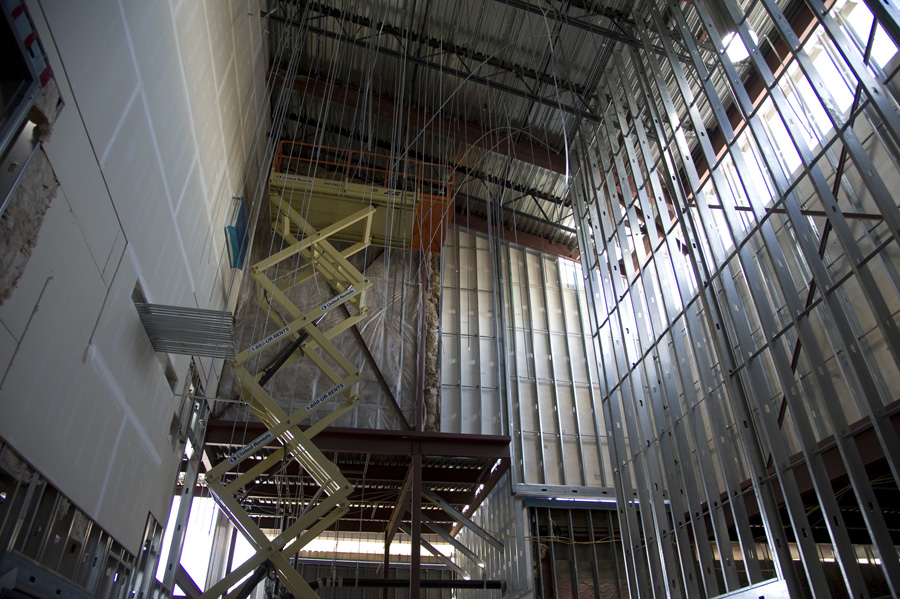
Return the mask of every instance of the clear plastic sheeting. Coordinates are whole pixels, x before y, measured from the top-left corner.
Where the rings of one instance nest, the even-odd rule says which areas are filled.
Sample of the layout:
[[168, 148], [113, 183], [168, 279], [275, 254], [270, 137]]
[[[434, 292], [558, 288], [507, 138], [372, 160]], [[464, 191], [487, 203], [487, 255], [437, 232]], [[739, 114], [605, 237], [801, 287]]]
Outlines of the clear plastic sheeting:
[[[416, 353], [420, 303], [418, 272], [421, 253], [373, 248], [351, 258], [351, 262], [373, 283], [366, 295], [367, 316], [359, 323], [359, 336], [353, 329], [344, 332], [332, 339], [339, 351], [360, 369], [363, 377], [358, 387], [359, 401], [357, 408], [337, 421], [335, 427], [407, 430], [415, 418]], [[295, 354], [264, 387], [287, 413], [292, 413], [331, 389], [332, 384], [311, 361]], [[236, 324], [238, 347], [249, 347], [278, 332], [286, 315], [278, 313], [276, 304], [270, 305], [257, 286], [249, 285], [242, 295]], [[288, 298], [304, 313], [334, 298], [337, 292], [321, 277], [317, 276], [287, 291]], [[250, 373], [259, 372], [268, 367], [289, 343], [275, 341], [267, 345], [247, 362]], [[219, 397], [234, 397], [236, 380], [228, 369], [219, 391]], [[347, 314], [343, 309], [331, 310], [319, 326], [324, 329], [331, 328]], [[307, 424], [312, 424], [343, 403], [339, 400], [330, 402], [315, 412]], [[231, 407], [232, 413], [225, 418], [241, 421], [251, 419], [246, 407]], [[254, 248], [254, 253], [266, 255], [282, 248]], [[266, 273], [271, 279], [287, 274], [271, 268]], [[308, 265], [296, 263], [298, 277]], [[360, 336], [368, 348], [368, 353], [360, 341]], [[253, 256], [256, 262], [264, 258]], [[236, 430], [236, 441], [241, 437]], [[383, 384], [377, 370], [383, 375]]]

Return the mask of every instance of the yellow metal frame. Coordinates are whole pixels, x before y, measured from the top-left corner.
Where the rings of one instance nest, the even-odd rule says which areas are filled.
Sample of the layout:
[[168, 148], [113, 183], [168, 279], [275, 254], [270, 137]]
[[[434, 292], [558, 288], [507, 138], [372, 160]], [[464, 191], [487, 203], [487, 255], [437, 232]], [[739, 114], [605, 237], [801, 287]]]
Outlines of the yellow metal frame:
[[[361, 378], [361, 372], [334, 346], [333, 338], [366, 316], [365, 295], [371, 284], [347, 259], [369, 245], [374, 208], [365, 208], [319, 230], [314, 229], [290, 204], [280, 204], [275, 228], [290, 245], [251, 267], [249, 273], [256, 282], [267, 301], [277, 303], [290, 320], [283, 322], [275, 309], [271, 313], [283, 329], [239, 353], [232, 362], [232, 368], [239, 383], [241, 398], [270, 430], [209, 471], [206, 480], [211, 493], [231, 521], [257, 549], [256, 554], [204, 593], [202, 599], [236, 596], [238, 588], [226, 595], [244, 576], [268, 560], [272, 562], [282, 581], [297, 599], [316, 599], [316, 595], [289, 562], [302, 548], [346, 513], [349, 508], [347, 500], [353, 488], [335, 465], [310, 441], [319, 432], [354, 408], [359, 398], [353, 390]], [[321, 487], [321, 497], [314, 498], [296, 521], [270, 541], [242, 507], [237, 497], [260, 476], [280, 465], [288, 455]], [[305, 332], [307, 338], [287, 363], [303, 356], [311, 359], [335, 386], [290, 415], [286, 413], [258, 382], [263, 373], [252, 374], [246, 367], [246, 363], [276, 339], [294, 341]], [[336, 297], [305, 313], [288, 299], [287, 291], [316, 275], [322, 276], [336, 292]], [[231, 482], [226, 483], [223, 475], [276, 438], [283, 446]], [[328, 239], [339, 238], [343, 230], [362, 225], [363, 240], [339, 252]], [[353, 306], [356, 312], [325, 331], [316, 321], [343, 305]], [[316, 411], [339, 396], [345, 397], [343, 404], [303, 431], [298, 425]], [[307, 269], [294, 269], [272, 280], [266, 273], [298, 254], [307, 262]]]
[[421, 161], [410, 158], [283, 140], [278, 146], [269, 183], [270, 213], [273, 225], [278, 223], [282, 206], [288, 205], [303, 210], [303, 215], [311, 225], [321, 227], [339, 220], [363, 206], [378, 206], [371, 229], [364, 232], [359, 225], [344, 228], [333, 239], [351, 244], [367, 237], [373, 245], [401, 249], [435, 252], [441, 251], [453, 212], [454, 169], [448, 165]]

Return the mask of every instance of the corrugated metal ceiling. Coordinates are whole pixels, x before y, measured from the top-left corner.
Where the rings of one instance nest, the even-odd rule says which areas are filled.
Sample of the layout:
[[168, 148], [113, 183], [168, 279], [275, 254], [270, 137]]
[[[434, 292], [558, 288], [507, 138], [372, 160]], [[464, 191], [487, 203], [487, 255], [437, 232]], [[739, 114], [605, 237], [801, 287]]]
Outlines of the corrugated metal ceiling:
[[[575, 247], [573, 220], [566, 201], [566, 167], [547, 170], [546, 163], [562, 164], [579, 122], [598, 123], [606, 113], [607, 101], [600, 86], [615, 39], [634, 39], [633, 2], [572, 0], [564, 4], [530, 0], [393, 0], [296, 2], [274, 1], [268, 24], [273, 66], [283, 65], [295, 43], [301, 46], [299, 74], [320, 84], [299, 86], [290, 101], [289, 116], [281, 135], [289, 139], [413, 156], [457, 166], [457, 211], [485, 218], [491, 209], [494, 222], [501, 219], [507, 226]], [[357, 90], [354, 101], [334, 97], [350, 88]], [[510, 141], [519, 143], [516, 160], [507, 156]], [[694, 10], [689, 26], [701, 30]], [[423, 118], [432, 126], [422, 131]]]

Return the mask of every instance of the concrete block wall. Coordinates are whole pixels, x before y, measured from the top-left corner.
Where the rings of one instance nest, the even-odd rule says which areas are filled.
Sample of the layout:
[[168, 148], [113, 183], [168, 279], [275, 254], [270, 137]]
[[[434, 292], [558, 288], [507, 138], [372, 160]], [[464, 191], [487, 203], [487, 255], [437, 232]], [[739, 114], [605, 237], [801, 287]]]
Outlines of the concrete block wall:
[[[161, 523], [166, 520], [182, 449], [169, 438], [169, 429], [190, 364], [190, 357], [170, 355], [178, 380], [173, 394], [160, 359], [152, 349], [130, 298], [138, 280], [149, 302], [224, 310], [232, 286], [236, 284], [225, 253], [223, 227], [235, 196], [254, 186], [255, 175], [245, 182], [241, 174], [247, 156], [254, 153], [257, 165], [268, 123], [258, 116], [267, 113], [264, 74], [266, 61], [258, 0], [163, 2], [28, 0], [26, 5], [55, 76], [64, 105], [43, 150], [60, 185], [43, 220], [32, 255], [16, 288], [0, 309], [0, 436], [130, 551], [138, 551], [148, 512]], [[220, 362], [196, 360], [208, 392], [215, 393]]]

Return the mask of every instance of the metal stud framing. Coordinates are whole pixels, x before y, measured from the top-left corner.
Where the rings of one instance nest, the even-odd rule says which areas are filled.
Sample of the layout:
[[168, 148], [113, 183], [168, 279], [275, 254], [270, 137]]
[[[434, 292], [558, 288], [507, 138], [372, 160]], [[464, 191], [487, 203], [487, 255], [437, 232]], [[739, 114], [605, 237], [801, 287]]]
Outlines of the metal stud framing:
[[499, 362], [498, 320], [495, 316], [497, 308], [493, 294], [495, 283], [489, 241], [486, 237], [454, 228], [449, 232], [442, 256], [442, 325], [441, 329], [442, 389], [443, 404], [441, 430], [447, 432], [486, 434], [507, 434], [503, 413]]
[[[854, 33], [838, 8], [830, 11], [818, 0], [807, 0], [813, 43], [800, 40], [775, 0], [759, 0], [748, 20], [733, 0], [723, 2], [750, 57], [735, 65], [724, 51], [724, 31], [716, 31], [708, 1], [658, 0], [635, 8], [638, 46], [618, 46], [607, 66], [601, 90], [608, 102], [600, 125], [582, 123], [578, 141], [580, 182], [573, 194], [591, 323], [601, 371], [599, 393], [607, 429], [628, 584], [633, 596], [713, 596], [725, 593], [830, 597], [840, 587], [853, 597], [900, 593], [900, 561], [872, 480], [871, 463], [884, 463], [894, 490], [900, 482], [900, 446], [894, 422], [900, 378], [900, 339], [897, 265], [900, 260], [900, 211], [891, 192], [900, 180], [900, 116], [882, 65], [870, 64], [872, 32]], [[892, 41], [900, 46], [900, 28], [894, 8], [873, 0], [866, 2]], [[834, 485], [847, 486], [862, 518], [851, 533], [845, 506]], [[774, 71], [768, 46], [750, 36], [750, 22], [761, 37], [788, 50]], [[874, 430], [878, 450], [860, 447], [857, 436], [862, 428]], [[855, 98], [849, 110], [841, 108], [836, 86], [845, 86]]]
[[580, 267], [510, 244], [501, 244], [500, 286], [505, 318], [506, 359], [509, 366], [509, 406], [516, 461], [514, 479], [517, 492], [550, 495], [565, 493], [612, 497], [613, 491], [604, 444], [606, 435], [597, 397], [596, 364], [586, 315], [583, 308], [584, 294], [581, 281], [568, 280], [570, 276], [580, 277]]

